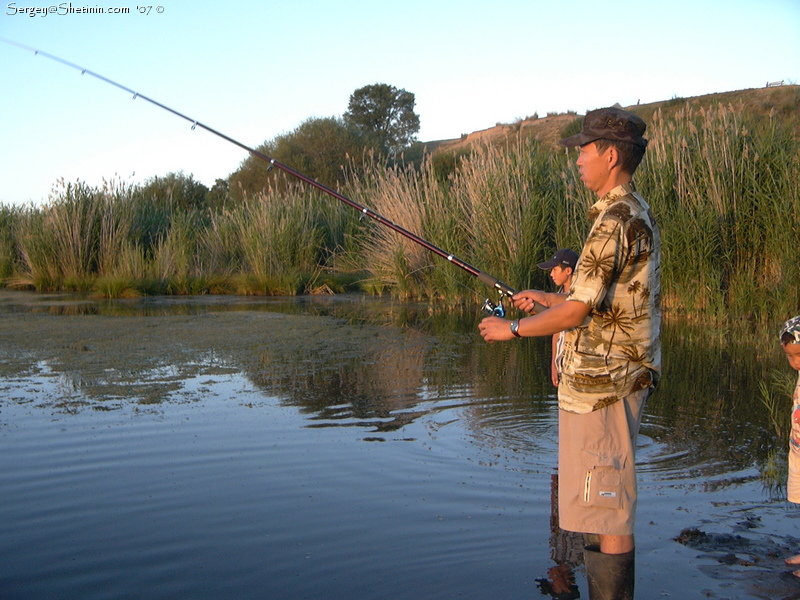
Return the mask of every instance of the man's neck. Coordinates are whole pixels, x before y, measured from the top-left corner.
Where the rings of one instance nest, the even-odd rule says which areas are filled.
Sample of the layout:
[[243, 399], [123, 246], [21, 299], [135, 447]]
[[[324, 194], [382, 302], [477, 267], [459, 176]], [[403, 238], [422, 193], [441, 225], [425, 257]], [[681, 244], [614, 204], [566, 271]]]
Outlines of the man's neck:
[[617, 187], [623, 185], [632, 181], [632, 175], [620, 170], [621, 171], [612, 172], [608, 178], [604, 186], [596, 192], [598, 199], [605, 197], [608, 193]]

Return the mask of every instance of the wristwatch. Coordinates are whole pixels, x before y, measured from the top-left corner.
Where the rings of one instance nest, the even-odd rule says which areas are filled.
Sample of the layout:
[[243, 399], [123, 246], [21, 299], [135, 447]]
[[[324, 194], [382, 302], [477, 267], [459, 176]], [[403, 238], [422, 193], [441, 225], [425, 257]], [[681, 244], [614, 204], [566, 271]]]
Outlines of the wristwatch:
[[518, 330], [519, 330], [519, 320], [517, 319], [518, 320], [513, 320], [510, 325], [510, 329], [512, 334], [516, 337], [520, 338], [522, 337]]

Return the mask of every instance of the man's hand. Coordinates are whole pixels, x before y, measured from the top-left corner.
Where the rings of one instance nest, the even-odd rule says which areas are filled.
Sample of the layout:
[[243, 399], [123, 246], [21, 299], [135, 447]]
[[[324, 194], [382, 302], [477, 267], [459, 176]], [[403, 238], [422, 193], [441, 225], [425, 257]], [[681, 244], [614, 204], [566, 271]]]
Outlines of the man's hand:
[[[554, 306], [535, 315], [527, 316], [520, 320], [519, 334], [523, 337], [533, 337], [551, 335], [572, 328], [580, 326], [590, 313], [590, 306], [581, 301], [562, 301]], [[514, 337], [510, 328], [511, 321], [495, 316], [483, 318], [479, 325], [480, 333], [486, 342], [507, 341]]]
[[490, 316], [485, 318], [479, 323], [479, 332], [486, 342], [507, 341], [515, 337], [512, 333], [510, 327], [511, 321], [495, 316]]
[[518, 293], [511, 297], [511, 301], [513, 306], [530, 314], [534, 312], [535, 304], [538, 303], [544, 306], [548, 306], [546, 293], [538, 290], [525, 290]]

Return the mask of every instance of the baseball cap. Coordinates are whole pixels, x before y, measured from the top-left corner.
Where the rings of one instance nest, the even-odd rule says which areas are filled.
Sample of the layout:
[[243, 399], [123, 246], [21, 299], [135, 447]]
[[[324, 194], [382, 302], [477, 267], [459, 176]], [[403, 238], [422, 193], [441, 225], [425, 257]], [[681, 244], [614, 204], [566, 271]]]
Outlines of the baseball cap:
[[643, 136], [647, 126], [640, 117], [632, 113], [615, 107], [592, 110], [586, 114], [583, 121], [583, 128], [580, 133], [561, 140], [562, 145], [568, 147], [581, 146], [600, 139], [629, 142], [645, 148], [648, 142]]
[[574, 270], [576, 266], [579, 256], [574, 251], [564, 248], [566, 249], [560, 249], [555, 253], [551, 259], [545, 262], [536, 264], [540, 269], [549, 270], [556, 266], [560, 266], [564, 268], [568, 267]]

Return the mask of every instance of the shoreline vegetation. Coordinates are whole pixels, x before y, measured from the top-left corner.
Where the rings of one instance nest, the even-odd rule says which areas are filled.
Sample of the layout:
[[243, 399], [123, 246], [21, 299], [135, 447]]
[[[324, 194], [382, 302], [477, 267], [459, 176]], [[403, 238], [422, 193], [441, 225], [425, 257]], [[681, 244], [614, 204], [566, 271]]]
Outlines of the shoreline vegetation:
[[[484, 298], [492, 291], [467, 273], [376, 222], [361, 221], [358, 211], [299, 182], [275, 178], [266, 190], [234, 200], [229, 195], [212, 204], [186, 202], [185, 188], [199, 185], [190, 177], [172, 174], [139, 187], [112, 181], [98, 187], [60, 181], [45, 205], [0, 206], [0, 282], [9, 289], [83, 291], [104, 298], [180, 294], [291, 295], [353, 291], [456, 305]], [[784, 119], [785, 109], [758, 114], [732, 102], [699, 107], [676, 99], [669, 112], [660, 108], [647, 115], [650, 146], [635, 183], [654, 210], [662, 231], [664, 309], [671, 315], [773, 326], [798, 312], [800, 300], [800, 140], [795, 119]], [[426, 154], [418, 164], [388, 166], [373, 159], [350, 169], [339, 192], [517, 289], [548, 288], [547, 276], [534, 266], [560, 247], [580, 248], [589, 225], [585, 211], [594, 200], [579, 181], [574, 155], [520, 134], [500, 144], [481, 143], [442, 161], [444, 155]], [[565, 136], [581, 128], [578, 116], [559, 132]], [[793, 109], [800, 107], [800, 94], [795, 90]]]

